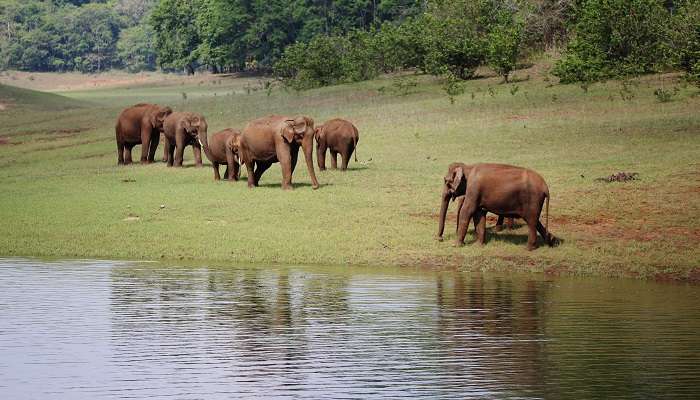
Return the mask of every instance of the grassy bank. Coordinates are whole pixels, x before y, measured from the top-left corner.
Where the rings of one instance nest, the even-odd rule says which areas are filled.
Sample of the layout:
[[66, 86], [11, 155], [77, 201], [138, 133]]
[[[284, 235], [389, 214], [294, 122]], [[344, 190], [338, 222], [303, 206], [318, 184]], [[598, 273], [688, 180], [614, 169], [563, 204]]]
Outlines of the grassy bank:
[[[489, 77], [467, 82], [466, 92], [451, 105], [434, 79], [421, 76], [411, 94], [397, 95], [391, 78], [300, 93], [277, 90], [268, 93], [256, 79], [211, 79], [62, 93], [68, 109], [56, 109], [52, 95], [35, 95], [31, 106], [12, 99], [17, 95], [0, 86], [0, 101], [10, 106], [0, 113], [0, 156], [0, 255], [17, 255], [143, 259], [181, 259], [260, 263], [442, 265], [479, 269], [507, 269], [684, 279], [700, 279], [700, 161], [700, 97], [696, 88], [680, 86], [675, 77], [645, 77], [628, 84], [610, 82], [593, 85], [586, 91], [575, 85], [551, 85], [536, 68], [517, 72], [521, 81], [506, 86]], [[271, 113], [308, 114], [318, 122], [340, 115], [353, 121], [360, 129], [359, 159], [346, 174], [334, 171], [318, 173], [322, 188], [313, 192], [302, 161], [294, 176], [296, 191], [281, 192], [279, 165], [271, 167], [256, 190], [248, 190], [245, 183], [214, 182], [211, 168], [193, 169], [191, 151], [187, 150], [184, 170], [168, 169], [163, 164], [117, 168], [113, 126], [117, 114], [124, 106], [143, 101], [167, 104], [178, 110], [198, 111], [207, 116], [211, 133], [226, 127], [242, 127], [248, 120]], [[552, 194], [550, 228], [564, 243], [559, 247], [525, 251], [526, 228], [490, 235], [486, 246], [452, 247], [454, 221], [449, 224], [446, 243], [434, 242], [442, 178], [449, 162], [506, 162], [533, 168], [545, 176]], [[623, 183], [604, 183], [594, 180], [618, 171], [638, 172], [640, 180]], [[660, 103], [653, 91], [660, 87], [681, 89], [669, 102]]]

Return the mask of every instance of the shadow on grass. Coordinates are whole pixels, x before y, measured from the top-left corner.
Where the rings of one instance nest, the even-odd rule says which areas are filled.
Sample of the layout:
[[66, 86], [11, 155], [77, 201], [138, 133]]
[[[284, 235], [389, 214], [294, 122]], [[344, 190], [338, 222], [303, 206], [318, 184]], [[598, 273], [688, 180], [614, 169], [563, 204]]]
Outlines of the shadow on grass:
[[[485, 244], [492, 242], [501, 242], [524, 246], [527, 245], [528, 237], [528, 233], [520, 234], [510, 233], [501, 231], [503, 232], [497, 233], [488, 232], [485, 239]], [[546, 247], [547, 245], [544, 241], [542, 237], [538, 234], [536, 243], [538, 247]], [[561, 246], [565, 241], [559, 237], [555, 237], [555, 243], [553, 247]]]
[[364, 165], [351, 165], [353, 166], [348, 166], [347, 170], [345, 171], [340, 170], [340, 168], [335, 169], [328, 167], [324, 170], [320, 170], [318, 171], [322, 173], [331, 172], [352, 172], [365, 170], [369, 169], [369, 167]]
[[[267, 182], [269, 183], [260, 183], [259, 182], [258, 187], [265, 188], [280, 188], [281, 190], [281, 183], [277, 182], [276, 183], [272, 182]], [[293, 182], [291, 186], [295, 189], [300, 188], [311, 188], [313, 184], [304, 182], [297, 183]], [[332, 184], [324, 183], [319, 183], [319, 189], [332, 186]]]

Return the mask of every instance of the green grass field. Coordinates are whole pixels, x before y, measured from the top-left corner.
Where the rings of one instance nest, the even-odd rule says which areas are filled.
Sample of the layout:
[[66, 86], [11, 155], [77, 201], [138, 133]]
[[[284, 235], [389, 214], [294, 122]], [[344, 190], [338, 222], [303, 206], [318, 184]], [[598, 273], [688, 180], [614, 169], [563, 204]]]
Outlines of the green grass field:
[[[406, 265], [648, 277], [700, 280], [700, 90], [682, 85], [675, 76], [637, 78], [631, 85], [613, 81], [593, 85], [586, 91], [575, 85], [552, 85], [537, 66], [517, 72], [519, 83], [504, 85], [495, 76], [470, 81], [452, 106], [433, 77], [420, 76], [413, 92], [402, 96], [392, 91], [393, 77], [299, 93], [277, 89], [269, 93], [253, 78], [222, 78], [62, 93], [63, 97], [0, 86], [0, 101], [7, 109], [0, 112], [0, 255], [154, 260], [159, 259], [207, 260], [237, 263]], [[211, 167], [193, 168], [191, 149], [186, 150], [186, 169], [170, 169], [163, 165], [117, 167], [114, 122], [122, 107], [145, 100], [205, 114], [212, 133], [227, 127], [243, 127], [248, 120], [273, 113], [309, 115], [319, 123], [334, 116], [351, 120], [360, 128], [359, 159], [346, 173], [334, 171], [318, 172], [321, 189], [312, 191], [302, 158], [294, 177], [296, 190], [284, 193], [280, 188], [280, 166], [274, 165], [263, 177], [260, 187], [249, 191], [245, 183], [214, 182]], [[526, 228], [490, 234], [486, 246], [473, 245], [472, 227], [465, 247], [453, 248], [454, 221], [449, 221], [445, 243], [435, 241], [442, 177], [452, 161], [509, 163], [536, 169], [547, 180], [551, 193], [550, 228], [563, 242], [560, 247], [525, 251]], [[640, 181], [607, 184], [594, 180], [619, 171], [639, 172]], [[660, 103], [653, 91], [660, 87], [681, 89], [670, 102]]]

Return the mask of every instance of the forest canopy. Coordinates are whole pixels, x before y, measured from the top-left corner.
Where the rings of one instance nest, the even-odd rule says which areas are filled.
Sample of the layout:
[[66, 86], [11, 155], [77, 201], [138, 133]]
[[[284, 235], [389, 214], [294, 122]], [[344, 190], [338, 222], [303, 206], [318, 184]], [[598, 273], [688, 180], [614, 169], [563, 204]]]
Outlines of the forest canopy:
[[275, 74], [298, 89], [369, 79], [381, 73], [405, 69], [413, 69], [458, 80], [471, 78], [478, 66], [488, 65], [506, 80], [522, 57], [550, 48], [560, 49], [561, 57], [552, 72], [564, 82], [591, 81], [673, 69], [685, 71], [688, 77], [697, 81], [700, 75], [700, 0], [245, 0], [0, 0], [0, 68], [33, 71], [69, 71], [96, 72], [117, 68], [134, 72], [159, 69], [191, 73], [207, 69], [213, 72], [249, 71]]

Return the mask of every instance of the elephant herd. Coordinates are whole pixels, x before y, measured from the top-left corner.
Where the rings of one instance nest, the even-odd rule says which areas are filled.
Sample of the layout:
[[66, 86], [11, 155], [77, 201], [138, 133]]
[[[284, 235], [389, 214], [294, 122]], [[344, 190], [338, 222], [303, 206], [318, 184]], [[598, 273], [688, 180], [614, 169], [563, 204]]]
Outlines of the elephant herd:
[[[170, 107], [141, 103], [125, 109], [119, 116], [115, 127], [119, 165], [132, 163], [131, 149], [136, 145], [142, 145], [140, 163], [152, 163], [162, 134], [165, 138], [163, 159], [170, 166], [182, 167], [184, 147], [192, 145], [196, 166], [202, 167], [201, 149], [213, 165], [215, 180], [221, 180], [219, 167], [226, 164], [225, 179], [238, 182], [241, 163], [246, 165], [248, 188], [257, 187], [262, 174], [274, 163], [280, 163], [282, 171], [282, 189], [292, 190], [292, 177], [301, 147], [314, 190], [319, 187], [312, 158], [314, 140], [316, 141], [318, 169], [325, 170], [326, 153], [330, 151], [332, 168], [337, 168], [337, 155], [341, 154], [341, 169], [346, 170], [352, 154], [356, 151], [359, 135], [357, 128], [350, 122], [342, 119], [332, 119], [319, 126], [314, 126], [314, 120], [307, 116], [286, 116], [272, 115], [251, 121], [241, 130], [227, 128], [208, 137], [206, 119], [201, 114], [190, 112], [174, 112]], [[449, 202], [458, 199], [456, 246], [463, 246], [469, 223], [473, 220], [478, 243], [484, 244], [486, 213], [490, 212], [499, 216], [495, 231], [501, 230], [506, 217], [508, 226], [512, 228], [513, 218], [523, 218], [529, 229], [527, 250], [535, 249], [538, 231], [548, 246], [554, 246], [559, 242], [548, 230], [550, 191], [543, 178], [535, 171], [510, 165], [481, 163], [471, 165], [452, 163], [444, 177], [437, 240], [442, 241]], [[539, 219], [546, 202], [546, 219], [544, 227]]]

